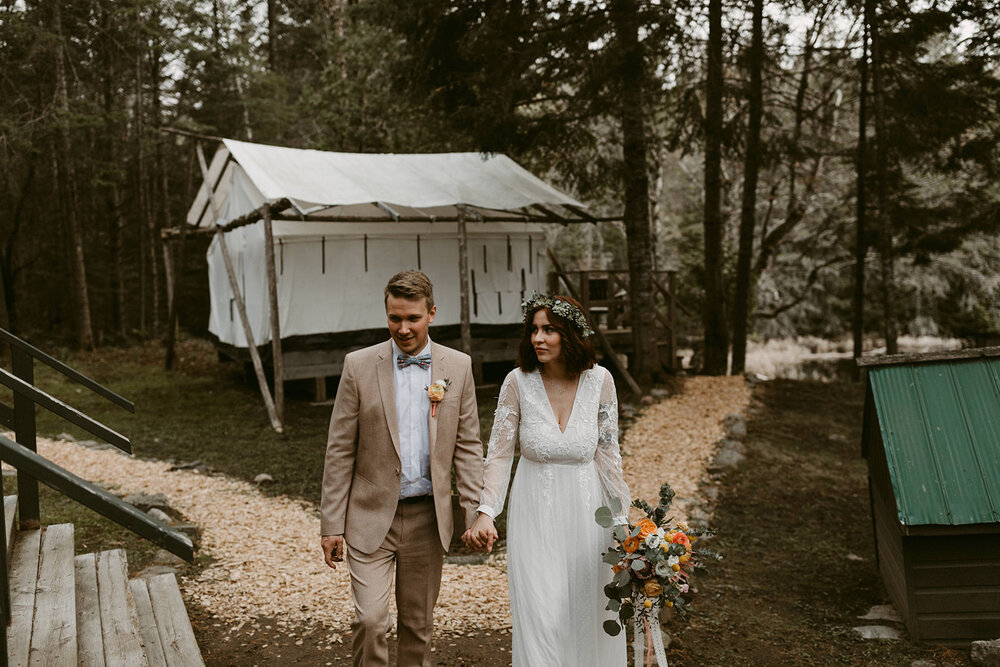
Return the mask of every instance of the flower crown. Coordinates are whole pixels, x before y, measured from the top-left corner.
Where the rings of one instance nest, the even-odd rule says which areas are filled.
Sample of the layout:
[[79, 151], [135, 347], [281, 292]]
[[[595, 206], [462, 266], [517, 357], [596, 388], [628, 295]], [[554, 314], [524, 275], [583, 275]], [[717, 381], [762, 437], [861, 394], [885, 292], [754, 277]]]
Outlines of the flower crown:
[[595, 333], [589, 326], [586, 318], [580, 309], [567, 302], [557, 298], [543, 295], [534, 291], [521, 305], [525, 321], [534, 310], [542, 307], [547, 308], [555, 314], [569, 321], [578, 331], [581, 337], [585, 338]]

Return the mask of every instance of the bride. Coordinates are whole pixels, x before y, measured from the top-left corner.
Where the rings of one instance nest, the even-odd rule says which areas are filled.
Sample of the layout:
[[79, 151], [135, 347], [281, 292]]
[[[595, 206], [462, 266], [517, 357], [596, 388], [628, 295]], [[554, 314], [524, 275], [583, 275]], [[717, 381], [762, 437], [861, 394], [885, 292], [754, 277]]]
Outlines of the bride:
[[[603, 586], [611, 581], [612, 571], [599, 557], [612, 543], [611, 531], [596, 524], [594, 511], [616, 496], [627, 509], [631, 497], [622, 476], [618, 435], [616, 391], [610, 372], [595, 363], [595, 352], [588, 338], [592, 333], [578, 301], [564, 296], [535, 295], [524, 303], [525, 326], [519, 350], [518, 366], [503, 381], [485, 463], [485, 476], [478, 518], [462, 537], [469, 547], [491, 549], [497, 535], [493, 519], [502, 512], [517, 440], [521, 455], [511, 489], [507, 522], [507, 563], [512, 621], [512, 664], [520, 667], [585, 666], [603, 667], [626, 664], [625, 636], [608, 637], [601, 624], [617, 615], [605, 610]], [[626, 522], [624, 514], [616, 522]]]

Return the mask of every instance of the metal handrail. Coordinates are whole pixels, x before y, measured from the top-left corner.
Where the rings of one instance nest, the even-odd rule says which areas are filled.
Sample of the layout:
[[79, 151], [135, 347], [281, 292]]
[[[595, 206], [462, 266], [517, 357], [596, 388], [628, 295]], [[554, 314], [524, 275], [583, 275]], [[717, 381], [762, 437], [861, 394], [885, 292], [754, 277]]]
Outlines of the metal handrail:
[[98, 486], [81, 478], [46, 459], [41, 455], [6, 437], [0, 435], [0, 458], [61, 493], [189, 562], [193, 560], [193, 544], [188, 536], [164, 524]]
[[44, 363], [62, 374], [128, 411], [134, 414], [135, 410], [135, 404], [107, 388], [28, 343], [5, 329], [0, 328], [0, 340], [6, 341], [12, 346], [19, 348], [34, 358]]

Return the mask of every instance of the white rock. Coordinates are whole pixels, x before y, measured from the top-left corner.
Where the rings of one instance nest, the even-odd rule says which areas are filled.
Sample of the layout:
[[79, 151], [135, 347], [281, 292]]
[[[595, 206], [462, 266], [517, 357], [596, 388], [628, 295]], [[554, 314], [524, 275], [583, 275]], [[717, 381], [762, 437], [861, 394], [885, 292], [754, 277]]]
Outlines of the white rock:
[[868, 626], [857, 626], [852, 629], [864, 639], [874, 639], [897, 640], [901, 639], [899, 631], [894, 628], [888, 626], [872, 625]]
[[874, 605], [864, 616], [858, 616], [859, 619], [864, 620], [886, 621], [888, 622], [903, 623], [904, 620], [892, 605]]
[[76, 438], [72, 435], [68, 433], [63, 432], [56, 436], [56, 440], [59, 440], [69, 442], [76, 442]]
[[158, 508], [154, 507], [147, 511], [147, 515], [163, 523], [170, 525], [172, 522], [172, 518], [167, 514]]
[[262, 473], [255, 476], [254, 481], [257, 484], [269, 483], [274, 481], [273, 477], [266, 473]]
[[1000, 639], [996, 639], [989, 641], [972, 641], [970, 649], [970, 657], [973, 664], [982, 665], [985, 667], [1000, 667]]

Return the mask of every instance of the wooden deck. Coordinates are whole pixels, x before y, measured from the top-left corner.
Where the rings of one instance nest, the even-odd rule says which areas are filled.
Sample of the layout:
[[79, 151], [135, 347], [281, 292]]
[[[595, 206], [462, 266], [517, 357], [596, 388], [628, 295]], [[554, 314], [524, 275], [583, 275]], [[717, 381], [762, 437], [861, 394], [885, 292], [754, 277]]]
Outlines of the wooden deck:
[[126, 556], [122, 549], [74, 556], [74, 528], [70, 523], [17, 533], [15, 526], [16, 496], [4, 497], [5, 545], [10, 555], [10, 588], [12, 620], [7, 632], [9, 666], [50, 665], [194, 667], [204, 665], [175, 577], [171, 574], [162, 574], [149, 579], [128, 580]]

